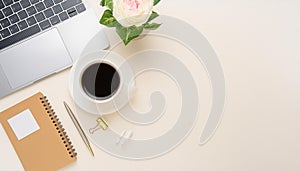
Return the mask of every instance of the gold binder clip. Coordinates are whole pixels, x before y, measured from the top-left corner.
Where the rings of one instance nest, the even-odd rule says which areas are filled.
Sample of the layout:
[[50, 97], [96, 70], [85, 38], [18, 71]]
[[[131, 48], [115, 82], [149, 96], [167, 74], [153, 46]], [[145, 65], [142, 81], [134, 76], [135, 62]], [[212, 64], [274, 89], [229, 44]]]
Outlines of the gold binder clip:
[[96, 121], [97, 121], [97, 125], [94, 127], [89, 129], [90, 134], [92, 134], [96, 131], [100, 129], [106, 130], [108, 128], [108, 124], [106, 122], [103, 118], [99, 117]]

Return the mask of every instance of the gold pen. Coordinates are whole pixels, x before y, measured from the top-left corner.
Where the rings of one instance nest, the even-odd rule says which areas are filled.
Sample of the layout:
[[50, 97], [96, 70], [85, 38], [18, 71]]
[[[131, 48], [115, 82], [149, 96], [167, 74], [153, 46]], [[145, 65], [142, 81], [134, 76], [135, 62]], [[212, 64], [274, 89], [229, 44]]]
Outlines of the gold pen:
[[93, 156], [94, 156], [94, 153], [91, 147], [89, 140], [88, 141], [87, 137], [79, 123], [74, 114], [66, 102], [63, 102], [66, 109], [70, 117], [74, 124], [82, 139]]

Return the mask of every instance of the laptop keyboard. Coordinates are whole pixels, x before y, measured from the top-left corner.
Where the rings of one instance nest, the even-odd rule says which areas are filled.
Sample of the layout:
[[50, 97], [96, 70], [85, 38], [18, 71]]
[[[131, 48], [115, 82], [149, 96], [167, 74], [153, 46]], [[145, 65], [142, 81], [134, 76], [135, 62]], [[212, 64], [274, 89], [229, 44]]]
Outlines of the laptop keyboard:
[[42, 31], [50, 28], [86, 10], [84, 5], [81, 0], [0, 0], [0, 50], [18, 42]]

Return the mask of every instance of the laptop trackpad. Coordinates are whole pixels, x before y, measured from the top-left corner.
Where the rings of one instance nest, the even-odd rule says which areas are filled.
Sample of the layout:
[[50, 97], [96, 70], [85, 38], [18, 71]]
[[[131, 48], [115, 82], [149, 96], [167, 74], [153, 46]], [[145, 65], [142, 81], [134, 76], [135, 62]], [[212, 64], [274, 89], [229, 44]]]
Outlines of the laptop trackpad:
[[13, 89], [27, 84], [33, 82], [68, 66], [72, 63], [72, 61], [66, 48], [57, 30], [58, 29], [52, 29], [27, 41], [5, 51], [0, 53], [0, 63], [8, 79], [10, 84]]

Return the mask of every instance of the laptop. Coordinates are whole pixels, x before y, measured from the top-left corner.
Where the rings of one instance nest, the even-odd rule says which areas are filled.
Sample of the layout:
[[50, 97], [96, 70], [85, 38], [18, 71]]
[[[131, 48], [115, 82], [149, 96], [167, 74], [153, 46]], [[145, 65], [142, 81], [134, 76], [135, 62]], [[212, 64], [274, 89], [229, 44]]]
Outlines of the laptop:
[[12, 93], [41, 79], [45, 77], [58, 72], [71, 66], [75, 60], [79, 57], [86, 44], [97, 34], [97, 50], [107, 48], [109, 44], [93, 10], [85, 0], [0, 0], [0, 98]]

